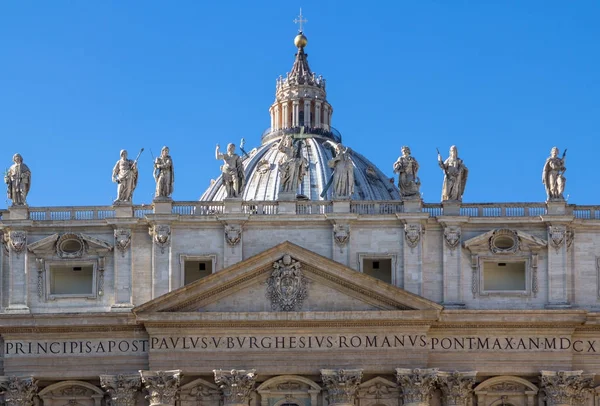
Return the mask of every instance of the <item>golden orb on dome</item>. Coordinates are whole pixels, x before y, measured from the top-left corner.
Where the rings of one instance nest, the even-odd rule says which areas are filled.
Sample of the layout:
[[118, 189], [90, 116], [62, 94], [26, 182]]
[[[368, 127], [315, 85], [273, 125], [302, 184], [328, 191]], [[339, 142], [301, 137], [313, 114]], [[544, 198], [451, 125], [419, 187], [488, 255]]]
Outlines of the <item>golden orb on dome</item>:
[[303, 33], [299, 33], [294, 39], [294, 43], [297, 48], [304, 48], [307, 44], [308, 41], [306, 37]]

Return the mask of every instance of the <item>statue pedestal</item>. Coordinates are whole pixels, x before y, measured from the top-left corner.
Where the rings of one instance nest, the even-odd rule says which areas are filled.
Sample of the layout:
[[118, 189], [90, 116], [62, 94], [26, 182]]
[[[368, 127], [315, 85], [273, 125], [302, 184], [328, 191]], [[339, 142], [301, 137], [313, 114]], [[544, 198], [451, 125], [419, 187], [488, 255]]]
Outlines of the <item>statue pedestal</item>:
[[115, 217], [120, 218], [129, 218], [133, 217], [133, 207], [131, 203], [123, 203], [119, 204], [113, 204], [113, 206], [115, 210]]
[[168, 198], [155, 198], [153, 201], [153, 210], [154, 214], [172, 214], [172, 199]]
[[419, 199], [411, 199], [403, 200], [403, 212], [406, 213], [418, 213], [422, 212], [423, 203], [422, 199], [418, 198]]
[[224, 214], [237, 214], [242, 213], [242, 199], [240, 198], [227, 198], [223, 200], [224, 206]]
[[294, 203], [297, 199], [297, 196], [295, 192], [279, 192], [278, 195], [277, 200], [281, 202], [287, 202], [294, 201]]
[[296, 202], [294, 201], [280, 201], [278, 204], [278, 214], [296, 214]]
[[547, 210], [547, 214], [550, 215], [565, 215], [566, 211], [567, 205], [565, 200], [549, 200], [547, 201], [546, 202]]
[[20, 205], [16, 206], [14, 205], [9, 207], [9, 214], [8, 219], [13, 220], [24, 220], [28, 219], [28, 206], [26, 205]]
[[460, 216], [461, 201], [453, 200], [445, 200], [447, 201], [442, 201], [443, 215], [446, 216]]
[[350, 213], [350, 201], [348, 200], [339, 200], [337, 201], [333, 201], [333, 213]]

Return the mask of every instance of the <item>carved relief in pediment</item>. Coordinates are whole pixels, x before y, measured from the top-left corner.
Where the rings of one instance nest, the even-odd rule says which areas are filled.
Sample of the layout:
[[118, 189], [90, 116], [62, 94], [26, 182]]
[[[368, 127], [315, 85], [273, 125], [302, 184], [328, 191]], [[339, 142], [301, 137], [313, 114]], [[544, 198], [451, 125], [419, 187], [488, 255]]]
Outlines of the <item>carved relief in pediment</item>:
[[377, 377], [365, 382], [360, 385], [357, 394], [358, 406], [372, 406], [376, 405], [397, 406], [400, 404], [400, 389], [396, 383], [380, 377]]
[[181, 387], [180, 392], [180, 399], [181, 406], [219, 406], [221, 401], [221, 393], [219, 389], [215, 384], [202, 379], [197, 379]]
[[47, 258], [57, 256], [58, 258], [67, 259], [79, 258], [90, 255], [99, 255], [111, 251], [113, 248], [112, 244], [88, 235], [80, 233], [66, 233], [60, 234], [56, 233], [48, 236], [28, 245], [27, 247], [28, 251], [33, 253], [37, 256]]
[[517, 406], [526, 406], [536, 404], [535, 399], [538, 393], [538, 388], [532, 383], [522, 378], [513, 376], [498, 376], [484, 381], [477, 386], [474, 390], [475, 395], [477, 399], [477, 404], [482, 405], [498, 405], [503, 404]]
[[100, 406], [105, 393], [99, 388], [86, 382], [80, 381], [64, 381], [49, 386], [40, 391], [38, 395], [43, 401], [45, 406], [62, 406], [66, 405], [73, 406], [77, 405], [84, 406]]

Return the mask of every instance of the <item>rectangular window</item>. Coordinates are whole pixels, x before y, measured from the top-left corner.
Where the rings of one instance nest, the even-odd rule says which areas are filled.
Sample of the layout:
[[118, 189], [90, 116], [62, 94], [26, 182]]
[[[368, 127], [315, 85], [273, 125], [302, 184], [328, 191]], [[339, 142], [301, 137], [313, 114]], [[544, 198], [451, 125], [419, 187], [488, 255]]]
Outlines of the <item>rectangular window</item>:
[[501, 291], [518, 291], [522, 292], [527, 290], [526, 263], [525, 261], [513, 262], [491, 261], [483, 261], [483, 290], [488, 292]]
[[208, 276], [213, 273], [212, 260], [186, 260], [184, 263], [184, 284], [186, 285], [191, 283], [195, 281]]
[[50, 299], [61, 297], [75, 297], [96, 298], [96, 267], [94, 263], [86, 262], [80, 262], [62, 261], [60, 262], [53, 262], [47, 263], [48, 285], [47, 291]]
[[362, 271], [363, 273], [390, 284], [392, 283], [392, 258], [363, 258], [362, 267]]

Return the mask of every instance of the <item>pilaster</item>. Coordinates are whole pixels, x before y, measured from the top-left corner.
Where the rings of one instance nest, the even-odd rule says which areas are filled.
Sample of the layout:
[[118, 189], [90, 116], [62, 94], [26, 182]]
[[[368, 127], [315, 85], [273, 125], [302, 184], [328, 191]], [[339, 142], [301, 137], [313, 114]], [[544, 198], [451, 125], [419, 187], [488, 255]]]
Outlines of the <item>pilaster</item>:
[[140, 371], [141, 381], [149, 393], [146, 397], [149, 401], [149, 406], [174, 406], [178, 397], [181, 377], [181, 370], [170, 370], [168, 371]]
[[141, 375], [100, 375], [100, 379], [101, 387], [109, 394], [113, 406], [135, 406], [137, 402], [136, 398], [141, 385]]
[[553, 223], [548, 226], [548, 299], [547, 308], [566, 308], [571, 307], [568, 296], [568, 291], [569, 281], [567, 275], [568, 264], [567, 251], [567, 228], [565, 224], [557, 223]]
[[32, 377], [21, 377], [12, 376], [8, 377], [0, 377], [0, 389], [4, 394], [4, 398], [6, 406], [32, 406], [34, 397], [38, 392], [37, 381]]
[[476, 371], [464, 372], [460, 372], [456, 371], [452, 372], [444, 372], [440, 371], [438, 374], [438, 383], [443, 395], [445, 406], [468, 406], [473, 392], [473, 386], [475, 382]]
[[224, 406], [248, 406], [251, 394], [254, 389], [257, 375], [255, 370], [237, 370], [233, 369], [232, 371], [213, 370], [215, 382], [219, 387], [223, 395], [224, 401]]
[[362, 379], [362, 369], [341, 369], [337, 370], [331, 369], [322, 369], [321, 372], [322, 381], [328, 392], [328, 400], [329, 406], [353, 406], [355, 401], [357, 391]]
[[332, 246], [333, 246], [332, 258], [333, 260], [346, 266], [349, 266], [349, 242], [351, 237], [350, 226], [346, 221], [340, 221], [334, 222], [332, 233], [333, 242]]
[[132, 296], [132, 251], [131, 247], [132, 235], [132, 228], [117, 228], [114, 230], [115, 248], [113, 252], [114, 264], [114, 303], [110, 309], [114, 311], [126, 311], [133, 307]]
[[152, 298], [156, 298], [165, 294], [172, 290], [171, 281], [171, 246], [171, 226], [168, 224], [151, 224], [149, 230], [152, 240]]
[[224, 256], [223, 267], [225, 268], [242, 261], [243, 243], [242, 235], [243, 231], [243, 224], [238, 222], [230, 222], [228, 223], [224, 223]]
[[433, 392], [436, 388], [436, 385], [438, 381], [438, 369], [415, 369], [397, 368], [396, 373], [397, 383], [401, 386], [404, 400], [403, 405], [406, 406], [428, 406]]
[[462, 289], [463, 276], [462, 271], [462, 264], [461, 239], [462, 231], [461, 226], [466, 220], [460, 217], [446, 217], [444, 216], [439, 219], [442, 226], [442, 240], [443, 297], [443, 306], [450, 308], [460, 308], [464, 307], [464, 301]]
[[576, 406], [583, 405], [588, 394], [591, 394], [591, 390], [593, 383], [593, 375], [584, 375], [582, 370], [576, 371], [541, 371], [540, 385], [545, 394], [546, 406]]
[[418, 218], [404, 219], [403, 266], [404, 272], [403, 289], [420, 296], [423, 296], [423, 271], [422, 267], [423, 263], [423, 240], [425, 233], [425, 228]]
[[8, 277], [9, 281], [8, 296], [8, 306], [5, 311], [8, 313], [30, 313], [27, 303], [28, 266], [27, 243], [27, 232], [20, 230], [10, 230], [5, 233], [6, 243], [9, 251], [8, 260]]

